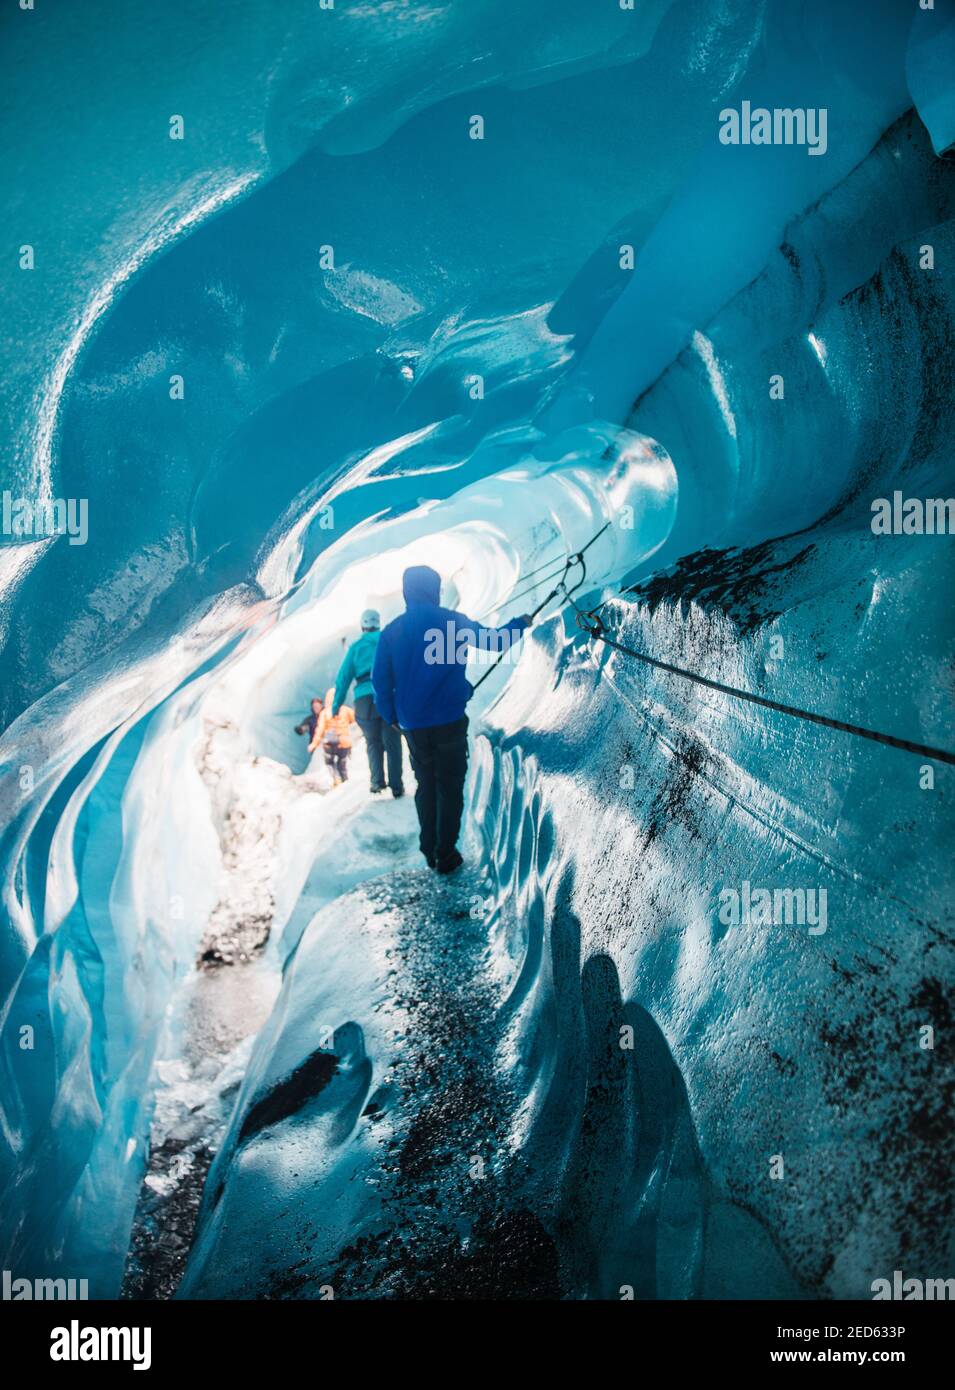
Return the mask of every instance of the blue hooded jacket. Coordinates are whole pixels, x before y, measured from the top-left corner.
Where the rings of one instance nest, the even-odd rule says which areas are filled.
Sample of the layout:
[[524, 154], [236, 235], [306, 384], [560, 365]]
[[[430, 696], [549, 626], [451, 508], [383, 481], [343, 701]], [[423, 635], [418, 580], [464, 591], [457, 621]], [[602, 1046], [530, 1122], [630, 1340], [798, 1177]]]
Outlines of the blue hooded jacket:
[[521, 636], [528, 625], [520, 618], [499, 629], [486, 628], [458, 612], [439, 606], [441, 576], [429, 566], [413, 566], [404, 571], [403, 584], [406, 612], [386, 626], [378, 643], [372, 675], [376, 707], [386, 721], [411, 730], [455, 722], [462, 717], [473, 690], [465, 675], [468, 647], [477, 646], [492, 650], [504, 650]]

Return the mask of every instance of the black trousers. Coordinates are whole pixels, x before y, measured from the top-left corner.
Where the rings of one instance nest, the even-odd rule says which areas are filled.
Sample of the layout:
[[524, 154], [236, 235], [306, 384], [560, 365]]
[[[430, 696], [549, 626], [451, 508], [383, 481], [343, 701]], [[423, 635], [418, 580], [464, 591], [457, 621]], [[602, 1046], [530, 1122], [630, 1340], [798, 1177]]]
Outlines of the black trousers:
[[386, 785], [385, 760], [387, 756], [387, 785], [394, 791], [403, 792], [403, 760], [401, 734], [381, 718], [371, 694], [357, 698], [354, 706], [356, 719], [366, 741], [371, 788], [379, 791]]
[[350, 753], [350, 748], [344, 748], [339, 745], [324, 743], [323, 749], [326, 766], [344, 782], [348, 777], [348, 760]]
[[468, 717], [464, 716], [459, 720], [449, 724], [405, 731], [417, 784], [415, 802], [420, 828], [419, 848], [428, 860], [447, 858], [455, 848], [461, 824], [468, 757], [467, 733]]

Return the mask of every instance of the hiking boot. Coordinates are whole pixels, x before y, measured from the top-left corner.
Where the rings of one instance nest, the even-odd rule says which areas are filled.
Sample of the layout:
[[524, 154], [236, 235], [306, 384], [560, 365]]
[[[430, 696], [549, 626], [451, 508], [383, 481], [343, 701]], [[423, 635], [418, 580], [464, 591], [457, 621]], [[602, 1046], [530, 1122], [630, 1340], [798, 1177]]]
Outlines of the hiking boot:
[[395, 799], [399, 799], [405, 795], [403, 787], [399, 787], [397, 788], [392, 788], [392, 794]]
[[443, 858], [437, 860], [434, 866], [439, 874], [448, 874], [452, 873], [462, 866], [464, 861], [462, 856], [456, 848], [450, 854]]

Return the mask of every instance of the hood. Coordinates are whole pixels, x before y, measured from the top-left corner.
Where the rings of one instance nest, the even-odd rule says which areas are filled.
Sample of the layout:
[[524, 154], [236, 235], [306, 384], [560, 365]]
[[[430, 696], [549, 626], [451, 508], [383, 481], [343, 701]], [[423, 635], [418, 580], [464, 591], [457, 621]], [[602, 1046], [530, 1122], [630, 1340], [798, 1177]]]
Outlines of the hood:
[[403, 572], [403, 593], [406, 603], [425, 603], [438, 606], [440, 602], [441, 577], [431, 566], [411, 566]]

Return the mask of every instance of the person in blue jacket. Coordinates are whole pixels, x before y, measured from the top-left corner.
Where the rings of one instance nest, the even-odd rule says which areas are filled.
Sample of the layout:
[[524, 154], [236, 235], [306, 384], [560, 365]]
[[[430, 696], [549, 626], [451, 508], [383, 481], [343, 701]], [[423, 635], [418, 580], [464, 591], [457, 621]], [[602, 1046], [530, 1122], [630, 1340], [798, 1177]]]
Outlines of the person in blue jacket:
[[370, 772], [370, 789], [374, 794], [383, 791], [386, 785], [385, 762], [387, 758], [387, 783], [396, 799], [403, 796], [403, 762], [401, 733], [381, 717], [374, 700], [371, 673], [380, 636], [380, 614], [375, 610], [368, 609], [361, 616], [362, 634], [348, 649], [338, 671], [332, 705], [332, 714], [336, 716], [347, 697], [351, 683], [355, 682], [354, 714], [365, 738]]
[[371, 673], [375, 701], [382, 718], [405, 733], [417, 782], [415, 801], [420, 829], [420, 848], [430, 866], [443, 874], [452, 872], [464, 862], [456, 846], [461, 823], [468, 754], [466, 705], [473, 691], [465, 675], [469, 648], [503, 652], [521, 637], [532, 619], [523, 615], [498, 630], [484, 627], [460, 613], [440, 606], [440, 575], [427, 565], [405, 569], [402, 586], [407, 610], [383, 629]]

